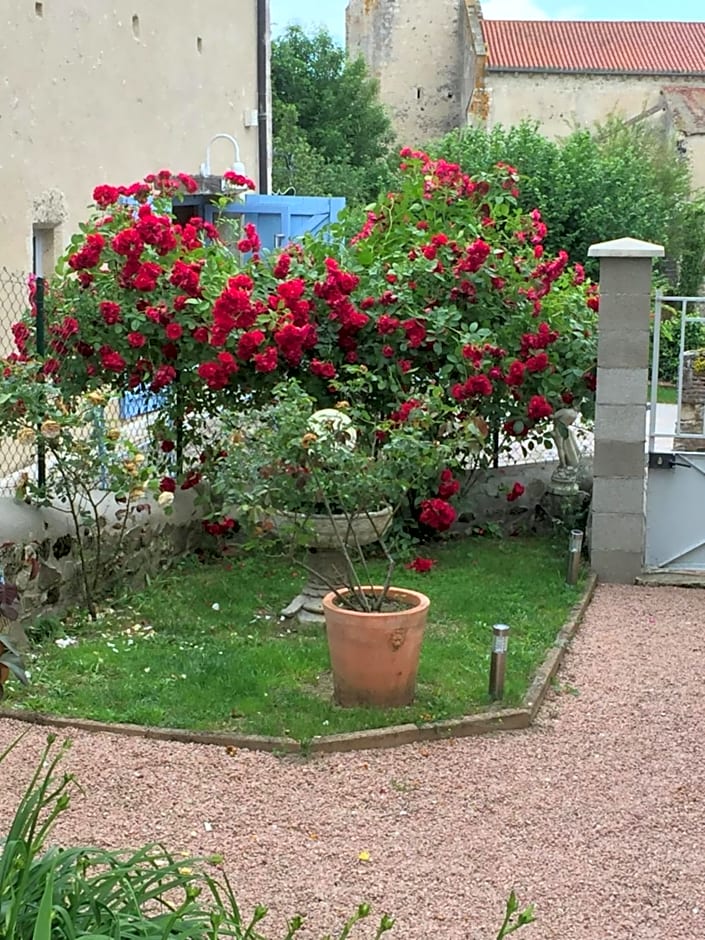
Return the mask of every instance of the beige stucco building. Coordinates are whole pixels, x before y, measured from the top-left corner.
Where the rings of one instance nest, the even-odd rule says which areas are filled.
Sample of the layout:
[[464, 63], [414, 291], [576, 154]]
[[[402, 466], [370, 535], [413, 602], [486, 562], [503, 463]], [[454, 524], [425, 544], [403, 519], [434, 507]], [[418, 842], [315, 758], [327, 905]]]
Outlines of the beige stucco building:
[[[161, 168], [198, 174], [210, 139], [221, 132], [235, 137], [246, 171], [267, 192], [271, 134], [269, 96], [269, 0], [171, 0], [167, 5], [149, 0], [43, 0], [0, 0], [3, 81], [0, 87], [0, 267], [15, 272], [48, 272], [86, 212], [94, 186], [100, 183], [127, 184]], [[221, 139], [212, 148], [212, 171], [221, 171], [234, 163], [234, 147]], [[0, 341], [5, 346], [6, 324], [0, 323]]]
[[705, 23], [527, 21], [483, 20], [480, 0], [363, 0], [350, 0], [347, 9], [347, 43], [350, 54], [361, 54], [380, 83], [381, 97], [390, 109], [400, 141], [416, 146], [466, 123], [489, 127], [499, 124], [509, 126], [527, 118], [537, 120], [548, 135], [561, 136], [580, 126], [589, 126], [615, 112], [628, 119], [658, 121], [677, 132], [680, 148], [691, 157], [696, 185], [705, 185]]

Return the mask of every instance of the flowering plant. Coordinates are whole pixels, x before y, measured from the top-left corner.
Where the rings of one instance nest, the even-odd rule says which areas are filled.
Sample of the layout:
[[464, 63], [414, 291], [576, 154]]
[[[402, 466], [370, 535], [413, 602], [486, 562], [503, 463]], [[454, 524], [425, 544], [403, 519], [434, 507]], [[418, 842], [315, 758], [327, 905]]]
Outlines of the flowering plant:
[[[435, 388], [451, 410], [456, 447], [481, 461], [514, 444], [544, 435], [554, 412], [567, 403], [589, 417], [594, 388], [596, 293], [579, 265], [570, 268], [565, 251], [550, 259], [543, 249], [546, 227], [538, 210], [525, 214], [517, 204], [519, 180], [514, 168], [501, 164], [490, 174], [472, 179], [456, 165], [405, 148], [398, 190], [379, 200], [363, 218], [351, 212], [332, 231], [332, 238], [308, 237], [303, 242], [261, 255], [255, 228], [247, 226], [232, 254], [213, 225], [197, 217], [178, 223], [171, 204], [181, 191], [194, 189], [192, 178], [163, 171], [129, 187], [98, 187], [94, 194], [96, 210], [60, 265], [50, 293], [50, 348], [43, 372], [54, 375], [67, 393], [108, 385], [119, 391], [135, 389], [162, 393], [162, 419], [153, 425], [159, 451], [178, 444], [180, 458], [188, 448], [188, 439], [199, 435], [199, 416], [220, 415], [223, 406], [248, 398], [265, 404], [280, 383], [292, 376], [321, 408], [337, 401], [337, 381], [351, 364], [366, 367], [364, 399], [378, 422], [404, 417], [430, 388]], [[33, 324], [30, 316], [16, 331], [19, 358], [25, 356]], [[427, 506], [426, 520], [443, 525], [439, 507]], [[183, 480], [189, 483], [203, 468], [184, 465]]]
[[[363, 546], [356, 532], [355, 521], [363, 517], [370, 522], [389, 562], [389, 578], [394, 566], [383, 537], [393, 514], [406, 504], [409, 493], [426, 492], [431, 482], [445, 487], [446, 498], [434, 500], [447, 509], [441, 529], [447, 528], [456, 515], [449, 499], [457, 492], [443, 464], [451, 455], [451, 447], [433, 435], [440, 422], [434, 395], [419, 403], [407, 420], [378, 422], [365, 409], [346, 399], [337, 401], [337, 408], [318, 410], [315, 401], [294, 378], [275, 387], [273, 403], [257, 411], [229, 413], [222, 418], [227, 437], [227, 456], [219, 458], [212, 484], [221, 501], [243, 521], [248, 519], [256, 533], [274, 529], [295, 546], [308, 543], [313, 519], [322, 516], [330, 521], [337, 545], [345, 559], [347, 571], [342, 572], [356, 609], [364, 609], [373, 600], [364, 596], [363, 585], [370, 585]], [[380, 511], [389, 507], [391, 511], [380, 519]]]
[[155, 472], [136, 443], [123, 431], [107, 425], [106, 417], [113, 409], [107, 393], [96, 389], [67, 403], [56, 385], [38, 372], [38, 364], [32, 361], [5, 365], [3, 393], [0, 397], [0, 433], [43, 455], [46, 471], [44, 481], [34, 481], [28, 473], [21, 474], [15, 497], [37, 505], [49, 505], [68, 516], [78, 559], [85, 602], [91, 616], [95, 618], [97, 595], [105, 589], [122, 554], [129, 521], [137, 514], [151, 512], [152, 506], [147, 497], [150, 491], [155, 492], [156, 502], [168, 512], [173, 498], [172, 494], [156, 494], [157, 482]]

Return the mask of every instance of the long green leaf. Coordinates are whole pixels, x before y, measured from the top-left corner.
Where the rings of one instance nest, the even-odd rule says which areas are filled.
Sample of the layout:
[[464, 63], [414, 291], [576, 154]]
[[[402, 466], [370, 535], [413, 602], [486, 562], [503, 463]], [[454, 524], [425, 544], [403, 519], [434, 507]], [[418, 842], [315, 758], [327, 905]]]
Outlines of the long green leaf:
[[53, 907], [54, 874], [53, 869], [47, 877], [32, 935], [32, 940], [51, 940], [52, 927], [51, 929]]

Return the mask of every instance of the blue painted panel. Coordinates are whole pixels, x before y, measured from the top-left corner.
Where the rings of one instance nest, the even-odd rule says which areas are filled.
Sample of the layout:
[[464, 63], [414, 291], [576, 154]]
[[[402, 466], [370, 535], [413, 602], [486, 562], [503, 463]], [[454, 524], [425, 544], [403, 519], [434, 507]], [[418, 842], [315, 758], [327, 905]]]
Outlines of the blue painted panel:
[[150, 392], [151, 391], [126, 392], [120, 399], [119, 411], [121, 420], [128, 420], [138, 416], [156, 411], [160, 409], [165, 399], [163, 394]]
[[259, 233], [264, 249], [271, 250], [279, 244], [285, 245], [309, 232], [313, 234], [319, 232], [328, 224], [335, 221], [345, 205], [345, 198], [338, 197], [291, 196], [248, 194], [243, 202], [234, 202], [227, 205], [223, 211], [229, 214], [242, 215], [245, 223], [254, 223]]

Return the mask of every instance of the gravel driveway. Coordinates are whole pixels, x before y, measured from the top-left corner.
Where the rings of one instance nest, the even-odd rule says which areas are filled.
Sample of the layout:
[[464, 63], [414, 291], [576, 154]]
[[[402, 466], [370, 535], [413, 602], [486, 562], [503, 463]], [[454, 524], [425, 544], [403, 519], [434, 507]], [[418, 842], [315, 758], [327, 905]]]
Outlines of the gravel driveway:
[[[192, 853], [222, 853], [243, 904], [269, 903], [271, 928], [281, 927], [283, 915], [306, 910], [309, 927], [301, 936], [319, 938], [364, 899], [398, 917], [390, 938], [401, 940], [488, 940], [496, 935], [504, 898], [513, 886], [523, 902], [534, 900], [539, 921], [516, 935], [524, 940], [610, 940], [693, 940], [705, 936], [705, 665], [705, 591], [663, 588], [601, 586], [537, 725], [529, 731], [289, 763], [265, 754], [76, 733], [66, 764], [84, 785], [57, 830], [57, 838], [116, 846], [158, 840]], [[45, 730], [34, 728], [0, 770], [0, 823], [4, 824], [45, 738]], [[0, 741], [10, 741], [25, 725], [1, 720]]]

